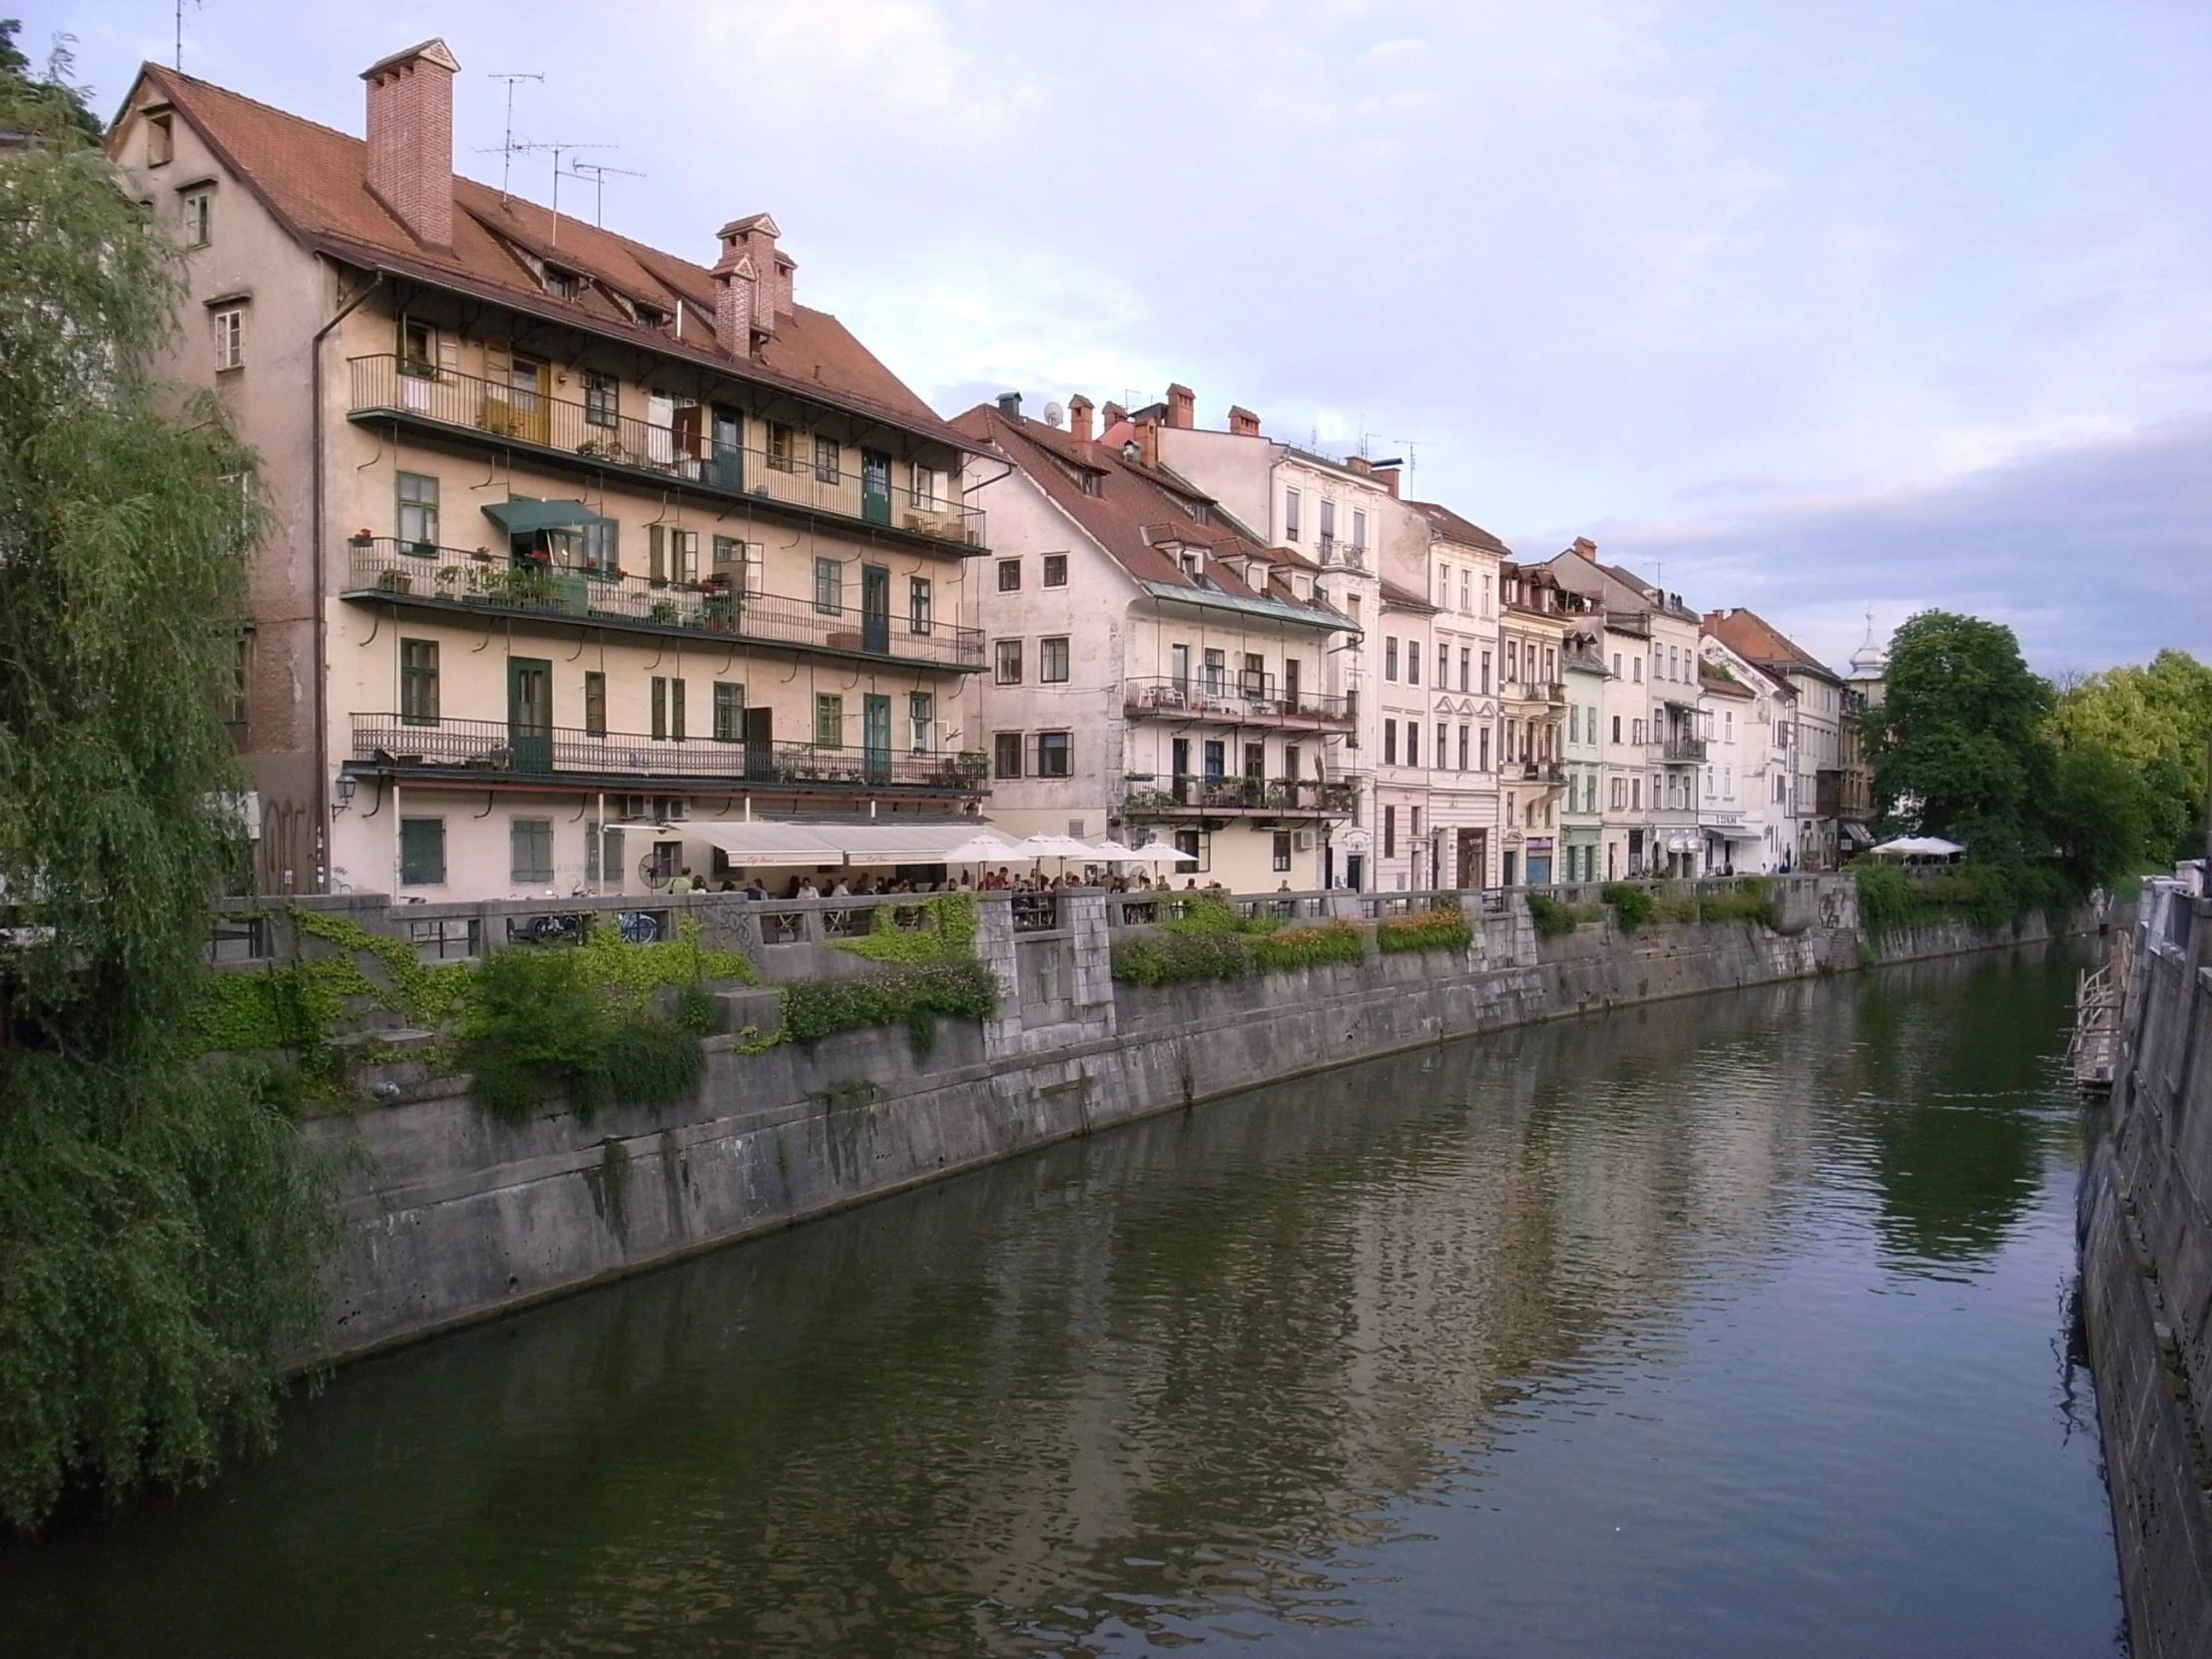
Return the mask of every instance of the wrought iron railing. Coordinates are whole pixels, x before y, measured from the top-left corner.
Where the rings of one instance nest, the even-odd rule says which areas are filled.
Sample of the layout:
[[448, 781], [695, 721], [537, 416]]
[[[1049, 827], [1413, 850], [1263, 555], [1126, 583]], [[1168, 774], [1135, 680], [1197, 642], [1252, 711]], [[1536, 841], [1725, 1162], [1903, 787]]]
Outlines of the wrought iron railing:
[[1286, 694], [1274, 675], [1242, 673], [1210, 679], [1202, 675], [1190, 678], [1144, 677], [1125, 680], [1125, 709], [1133, 714], [1153, 713], [1181, 718], [1238, 721], [1255, 720], [1344, 724], [1354, 719], [1346, 698], [1305, 693]]
[[984, 514], [955, 500], [917, 497], [911, 489], [895, 489], [887, 476], [838, 460], [818, 462], [808, 433], [794, 431], [791, 450], [761, 449], [716, 439], [711, 410], [693, 404], [665, 425], [625, 416], [599, 404], [578, 402], [385, 354], [351, 358], [350, 412], [358, 415], [385, 412], [562, 452], [606, 466], [684, 481], [726, 493], [904, 530], [969, 549], [984, 546]]
[[900, 612], [868, 614], [853, 604], [848, 586], [832, 600], [807, 600], [767, 594], [744, 594], [719, 581], [700, 583], [653, 582], [628, 573], [533, 562], [386, 537], [350, 539], [346, 592], [441, 600], [498, 612], [524, 613], [586, 621], [600, 619], [679, 632], [838, 651], [959, 669], [980, 669], [985, 647], [982, 632]]
[[1707, 759], [1708, 745], [1705, 739], [1685, 736], [1671, 736], [1663, 739], [1661, 745], [1663, 761], [1673, 763], [1700, 763]]
[[351, 718], [352, 754], [357, 761], [404, 769], [437, 769], [558, 778], [564, 775], [712, 781], [735, 786], [861, 791], [892, 788], [979, 794], [985, 774], [985, 756], [974, 752], [903, 753], [889, 749], [834, 748], [789, 743], [729, 741], [693, 736], [680, 739], [555, 727], [533, 729], [495, 721], [445, 719], [413, 720], [395, 714], [354, 714]]
[[1215, 778], [1188, 776], [1172, 778], [1166, 788], [1132, 788], [1124, 800], [1124, 811], [1135, 818], [1176, 818], [1203, 812], [1348, 815], [1356, 809], [1359, 784], [1350, 780], [1313, 781], [1267, 780], [1239, 776]]
[[1554, 784], [1563, 783], [1565, 778], [1564, 763], [1538, 760], [1518, 763], [1513, 769], [1522, 781]]

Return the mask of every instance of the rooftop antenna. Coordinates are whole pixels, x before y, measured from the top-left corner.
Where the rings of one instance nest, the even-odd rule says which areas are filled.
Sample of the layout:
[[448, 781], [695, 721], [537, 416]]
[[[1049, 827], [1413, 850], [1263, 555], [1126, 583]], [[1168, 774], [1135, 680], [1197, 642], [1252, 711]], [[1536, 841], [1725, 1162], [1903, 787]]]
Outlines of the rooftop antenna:
[[498, 148], [503, 157], [502, 168], [501, 201], [503, 206], [507, 203], [510, 193], [511, 160], [514, 154], [530, 147], [516, 143], [513, 125], [513, 100], [515, 84], [521, 81], [545, 82], [545, 75], [541, 72], [513, 72], [488, 75], [486, 79], [506, 82], [505, 103], [505, 128], [502, 145]]
[[1417, 450], [1421, 447], [1433, 447], [1432, 440], [1397, 439], [1392, 441], [1404, 452], [1406, 460], [1407, 483], [1410, 490], [1413, 473], [1417, 470]]
[[564, 141], [548, 141], [518, 145], [516, 149], [527, 153], [549, 152], [553, 158], [552, 197], [551, 205], [552, 223], [549, 235], [550, 246], [558, 247], [559, 197], [559, 180], [564, 171], [561, 165], [562, 154], [587, 149], [603, 149], [616, 147], [609, 144], [581, 144]]
[[603, 194], [605, 178], [609, 175], [636, 178], [648, 177], [642, 172], [617, 168], [601, 164], [577, 161], [570, 164], [569, 176], [592, 182], [595, 187], [595, 226], [603, 228]]
[[[183, 38], [185, 14], [188, 0], [176, 0], [175, 11], [175, 67], [181, 74], [182, 70]], [[193, 8], [198, 10], [204, 0], [189, 0]]]

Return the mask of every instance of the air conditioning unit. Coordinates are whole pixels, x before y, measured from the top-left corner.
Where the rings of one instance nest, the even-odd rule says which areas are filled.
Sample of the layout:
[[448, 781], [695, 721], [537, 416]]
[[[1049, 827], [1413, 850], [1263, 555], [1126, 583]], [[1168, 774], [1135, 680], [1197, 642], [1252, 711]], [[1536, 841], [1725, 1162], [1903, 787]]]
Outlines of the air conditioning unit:
[[1314, 836], [1312, 831], [1306, 830], [1294, 831], [1293, 840], [1294, 850], [1301, 852], [1312, 851], [1314, 843]]
[[653, 816], [659, 822], [679, 822], [684, 819], [686, 812], [686, 799], [681, 797], [655, 797], [654, 802], [655, 810]]
[[622, 820], [630, 822], [644, 821], [652, 817], [652, 798], [640, 795], [626, 795], [617, 798], [619, 815]]

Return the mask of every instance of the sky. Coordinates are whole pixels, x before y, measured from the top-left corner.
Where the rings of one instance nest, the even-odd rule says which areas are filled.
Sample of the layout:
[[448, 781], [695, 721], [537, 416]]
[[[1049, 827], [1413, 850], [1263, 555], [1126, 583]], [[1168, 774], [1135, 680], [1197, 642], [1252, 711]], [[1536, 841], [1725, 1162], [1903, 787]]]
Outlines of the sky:
[[[800, 301], [832, 311], [942, 413], [1018, 388], [1032, 413], [1074, 394], [1149, 402], [1173, 379], [1195, 387], [1203, 425], [1243, 403], [1278, 437], [1412, 460], [1411, 485], [1541, 558], [1579, 535], [1703, 609], [1748, 604], [1832, 662], [1931, 606], [2003, 620], [2041, 672], [2088, 672], [2175, 646], [2212, 658], [2212, 9], [2195, 0], [1121, 0], [1112, 6], [978, 0], [633, 0], [617, 9], [558, 0], [392, 0], [371, 9], [185, 0], [185, 69], [345, 131], [361, 131], [361, 68], [399, 46], [442, 35], [460, 61], [455, 146], [461, 171], [498, 178], [511, 72], [516, 138], [601, 146], [605, 220], [609, 228], [710, 264], [721, 223], [766, 208], [797, 261]], [[142, 59], [174, 57], [175, 0], [69, 0], [23, 7], [25, 49], [75, 35], [78, 74], [111, 114]], [[554, 165], [544, 152], [513, 157], [515, 188], [545, 201]], [[561, 205], [591, 212], [591, 186], [565, 178]]]

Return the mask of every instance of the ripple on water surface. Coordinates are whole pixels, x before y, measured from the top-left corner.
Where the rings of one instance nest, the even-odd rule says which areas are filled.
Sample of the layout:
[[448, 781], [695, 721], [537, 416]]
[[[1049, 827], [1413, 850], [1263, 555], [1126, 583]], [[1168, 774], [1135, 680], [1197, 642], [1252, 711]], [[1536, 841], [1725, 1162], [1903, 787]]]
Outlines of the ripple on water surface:
[[10, 1653], [571, 1654], [1090, 1652], [1203, 1643], [1331, 1654], [2033, 1655], [2114, 1652], [2119, 1609], [2087, 1387], [2061, 1350], [2079, 1128], [2053, 1068], [2073, 963], [2031, 951], [1691, 1000], [1481, 1039], [1296, 1084], [1046, 1152], [357, 1368], [290, 1413], [282, 1451], [219, 1484], [0, 1560]]

